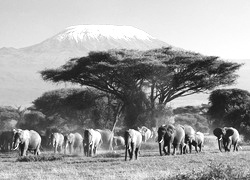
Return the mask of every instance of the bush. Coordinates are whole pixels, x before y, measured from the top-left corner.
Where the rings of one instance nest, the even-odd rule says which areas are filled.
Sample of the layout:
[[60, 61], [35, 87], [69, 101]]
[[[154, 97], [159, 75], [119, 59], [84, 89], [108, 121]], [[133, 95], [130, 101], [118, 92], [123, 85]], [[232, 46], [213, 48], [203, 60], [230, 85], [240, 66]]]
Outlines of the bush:
[[63, 157], [59, 155], [48, 155], [50, 156], [46, 155], [48, 156], [43, 155], [41, 156], [42, 155], [37, 156], [32, 155], [28, 156], [18, 157], [16, 161], [21, 162], [28, 162], [43, 161], [50, 161], [63, 160]]
[[246, 180], [250, 178], [250, 172], [248, 171], [243, 171], [239, 169], [234, 168], [228, 165], [218, 164], [220, 165], [211, 165], [206, 169], [201, 172], [196, 172], [194, 169], [192, 173], [185, 174], [181, 174], [169, 179], [182, 180], [214, 180], [212, 179], [221, 180], [227, 180], [244, 179]]

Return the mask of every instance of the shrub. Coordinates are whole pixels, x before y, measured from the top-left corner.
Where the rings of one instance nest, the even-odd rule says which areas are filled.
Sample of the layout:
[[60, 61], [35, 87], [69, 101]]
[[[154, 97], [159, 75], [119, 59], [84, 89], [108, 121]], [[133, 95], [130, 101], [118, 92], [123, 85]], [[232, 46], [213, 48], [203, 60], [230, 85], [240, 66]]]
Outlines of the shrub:
[[97, 158], [101, 158], [99, 157], [106, 158], [117, 158], [122, 157], [122, 155], [118, 153], [113, 152], [110, 152], [106, 153], [98, 154], [94, 157]]
[[63, 160], [63, 157], [59, 155], [48, 155], [50, 156], [46, 155], [48, 156], [43, 155], [41, 156], [42, 155], [38, 156], [31, 155], [29, 156], [18, 157], [16, 161], [21, 162], [28, 162], [43, 161], [50, 161]]
[[245, 179], [245, 180], [250, 178], [250, 172], [248, 171], [243, 171], [232, 167], [228, 165], [218, 164], [220, 165], [212, 165], [208, 166], [208, 169], [206, 169], [201, 172], [196, 172], [194, 169], [193, 172], [186, 174], [181, 174], [169, 179], [182, 180], [214, 180], [212, 179], [220, 180], [224, 180]]

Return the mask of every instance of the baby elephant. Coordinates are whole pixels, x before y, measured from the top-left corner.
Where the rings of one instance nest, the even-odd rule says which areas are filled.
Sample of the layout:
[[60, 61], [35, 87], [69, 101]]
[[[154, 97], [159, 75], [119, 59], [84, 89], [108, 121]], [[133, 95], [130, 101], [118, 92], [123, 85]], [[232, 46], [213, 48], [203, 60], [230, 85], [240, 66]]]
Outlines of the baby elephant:
[[195, 137], [193, 141], [191, 143], [195, 148], [196, 152], [198, 152], [198, 146], [199, 148], [199, 152], [201, 152], [201, 147], [203, 146], [204, 142], [204, 134], [201, 132], [196, 132]]

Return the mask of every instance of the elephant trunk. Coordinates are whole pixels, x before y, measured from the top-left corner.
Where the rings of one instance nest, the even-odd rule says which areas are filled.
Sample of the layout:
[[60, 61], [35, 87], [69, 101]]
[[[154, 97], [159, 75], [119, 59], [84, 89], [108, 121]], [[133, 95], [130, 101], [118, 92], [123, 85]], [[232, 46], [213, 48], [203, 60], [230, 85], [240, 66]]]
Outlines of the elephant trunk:
[[126, 145], [125, 150], [125, 162], [127, 159], [127, 157], [128, 145]]
[[161, 157], [162, 155], [161, 142], [159, 142], [159, 151]]
[[222, 153], [221, 148], [221, 138], [218, 138], [218, 143], [219, 149]]

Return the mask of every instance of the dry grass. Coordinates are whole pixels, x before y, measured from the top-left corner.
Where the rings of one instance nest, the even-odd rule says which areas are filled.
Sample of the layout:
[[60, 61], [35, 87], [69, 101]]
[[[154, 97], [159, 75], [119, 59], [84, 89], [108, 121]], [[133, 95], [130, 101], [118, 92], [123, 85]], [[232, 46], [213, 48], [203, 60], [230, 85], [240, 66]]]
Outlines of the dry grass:
[[245, 146], [242, 151], [238, 152], [220, 153], [217, 148], [211, 148], [206, 145], [205, 144], [204, 151], [198, 154], [194, 152], [192, 154], [171, 156], [159, 156], [157, 144], [152, 144], [153, 147], [146, 149], [145, 148], [151, 146], [148, 144], [144, 144], [138, 160], [124, 161], [124, 150], [117, 150], [116, 153], [108, 153], [104, 151], [100, 152], [94, 157], [86, 157], [81, 154], [67, 155], [60, 154], [55, 156], [52, 152], [43, 152], [41, 156], [34, 158], [34, 156], [29, 156], [25, 159], [28, 161], [21, 161], [16, 152], [3, 154], [0, 154], [0, 179], [33, 179], [51, 179], [55, 180], [63, 179], [67, 180], [76, 179], [102, 179], [106, 180], [119, 179], [136, 179], [134, 180], [146, 179], [208, 179], [214, 176], [220, 179], [219, 175], [222, 175], [221, 179], [228, 177], [242, 177], [239, 179], [242, 179], [250, 174], [250, 147]]

